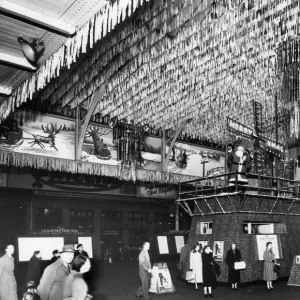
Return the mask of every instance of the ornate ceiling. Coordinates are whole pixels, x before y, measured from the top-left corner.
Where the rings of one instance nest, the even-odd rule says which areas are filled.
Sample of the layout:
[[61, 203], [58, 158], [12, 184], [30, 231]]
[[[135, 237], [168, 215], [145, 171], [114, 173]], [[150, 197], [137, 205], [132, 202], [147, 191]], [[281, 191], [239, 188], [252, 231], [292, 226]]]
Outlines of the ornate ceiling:
[[[262, 103], [266, 137], [274, 138], [275, 101], [277, 97], [279, 115], [284, 116], [287, 105], [286, 98], [282, 92], [282, 77], [278, 69], [278, 47], [282, 42], [297, 37], [299, 23], [298, 19], [299, 7], [296, 1], [259, 1], [161, 0], [145, 1], [133, 0], [129, 9], [137, 10], [132, 16], [113, 30], [114, 25], [118, 23], [120, 7], [117, 1], [108, 12], [102, 13], [88, 22], [71, 42], [72, 46], [67, 45], [51, 63], [43, 65], [38, 72], [16, 90], [13, 94], [0, 108], [0, 118], [5, 117], [18, 106], [33, 96], [35, 102], [41, 110], [75, 117], [75, 109], [79, 104], [83, 115], [96, 102], [92, 119], [106, 115], [148, 124], [156, 128], [173, 129], [181, 122], [191, 118], [183, 133], [221, 143], [226, 140], [226, 117], [231, 117], [251, 127], [254, 125], [252, 101]], [[283, 124], [279, 129], [279, 141], [286, 142], [288, 124]], [[71, 64], [79, 53], [90, 47], [86, 55], [81, 55], [76, 63]], [[104, 32], [108, 34], [97, 43]]]

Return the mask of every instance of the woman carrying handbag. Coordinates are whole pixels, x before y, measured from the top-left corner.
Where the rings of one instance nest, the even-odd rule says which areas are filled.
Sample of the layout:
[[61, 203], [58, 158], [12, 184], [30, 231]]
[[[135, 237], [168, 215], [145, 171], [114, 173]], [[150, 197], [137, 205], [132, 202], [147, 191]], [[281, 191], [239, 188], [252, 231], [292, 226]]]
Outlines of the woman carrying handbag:
[[235, 243], [233, 243], [227, 253], [225, 261], [228, 267], [228, 281], [231, 285], [231, 290], [237, 290], [237, 286], [239, 282], [240, 284], [240, 270], [236, 270], [235, 267], [235, 262], [243, 261], [242, 260], [241, 253], [239, 249], [238, 250]]
[[202, 259], [200, 251], [200, 246], [197, 244], [195, 244], [193, 249], [190, 254], [190, 270], [194, 271], [193, 272], [194, 278], [188, 282], [194, 282], [195, 284], [195, 290], [199, 289], [198, 288], [198, 283], [202, 283], [203, 282], [202, 269]]
[[213, 297], [212, 292], [212, 287], [213, 289], [216, 285], [216, 277], [214, 265], [215, 264], [211, 248], [209, 246], [205, 246], [203, 249], [202, 255], [203, 273], [203, 278], [204, 294], [204, 298]]

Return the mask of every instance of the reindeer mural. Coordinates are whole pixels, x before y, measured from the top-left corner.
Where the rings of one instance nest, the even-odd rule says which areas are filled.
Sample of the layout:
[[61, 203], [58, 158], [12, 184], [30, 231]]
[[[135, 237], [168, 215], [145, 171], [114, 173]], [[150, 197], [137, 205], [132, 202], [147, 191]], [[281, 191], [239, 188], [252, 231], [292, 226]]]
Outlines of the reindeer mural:
[[56, 124], [50, 123], [50, 126], [49, 124], [46, 126], [41, 125], [41, 127], [44, 132], [45, 133], [49, 135], [47, 136], [35, 135], [31, 134], [34, 138], [35, 139], [31, 142], [28, 143], [31, 144], [31, 147], [35, 145], [36, 144], [40, 146], [43, 150], [45, 147], [44, 143], [45, 144], [49, 144], [50, 146], [50, 148], [54, 148], [57, 152], [58, 150], [55, 145], [55, 137], [62, 129], [62, 124], [58, 129]]
[[91, 137], [93, 141], [94, 147], [94, 153], [95, 155], [99, 155], [104, 146], [103, 139], [100, 139], [101, 136], [109, 134], [112, 130], [111, 128], [104, 127], [93, 125], [89, 125], [86, 132], [85, 137], [86, 138]]

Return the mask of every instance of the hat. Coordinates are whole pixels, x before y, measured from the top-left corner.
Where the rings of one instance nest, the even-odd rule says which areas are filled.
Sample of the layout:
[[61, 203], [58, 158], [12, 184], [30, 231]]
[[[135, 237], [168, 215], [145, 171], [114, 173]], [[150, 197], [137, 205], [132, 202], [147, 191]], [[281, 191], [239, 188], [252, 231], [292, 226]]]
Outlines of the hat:
[[73, 245], [71, 244], [67, 244], [63, 246], [62, 251], [59, 252], [61, 253], [66, 252], [75, 253], [75, 250]]

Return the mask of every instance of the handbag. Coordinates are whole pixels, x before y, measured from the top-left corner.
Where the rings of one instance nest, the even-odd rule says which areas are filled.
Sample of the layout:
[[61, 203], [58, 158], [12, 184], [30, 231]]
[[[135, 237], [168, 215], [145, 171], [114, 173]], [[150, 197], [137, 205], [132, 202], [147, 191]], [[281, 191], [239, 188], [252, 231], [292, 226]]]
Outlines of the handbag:
[[219, 264], [214, 261], [213, 260], [213, 265], [214, 271], [217, 277], [221, 274], [221, 269], [219, 265]]
[[280, 265], [275, 263], [274, 266], [274, 272], [277, 273], [280, 271]]
[[190, 270], [186, 272], [186, 277], [185, 277], [187, 281], [191, 281], [195, 279], [195, 275], [194, 271]]
[[234, 265], [234, 269], [237, 270], [241, 270], [246, 269], [246, 265], [245, 261], [238, 261], [240, 262], [235, 262]]

